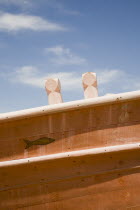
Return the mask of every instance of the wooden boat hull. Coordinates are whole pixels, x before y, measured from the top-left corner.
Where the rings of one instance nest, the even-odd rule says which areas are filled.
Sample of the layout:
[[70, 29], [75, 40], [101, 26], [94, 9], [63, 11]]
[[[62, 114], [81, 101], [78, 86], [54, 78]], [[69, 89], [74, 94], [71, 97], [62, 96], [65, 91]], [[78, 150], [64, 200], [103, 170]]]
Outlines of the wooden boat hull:
[[[1, 209], [76, 209], [131, 209], [136, 209], [132, 207], [140, 207], [140, 202], [139, 198], [140, 192], [140, 153], [139, 146], [137, 143], [137, 147], [127, 150], [126, 149], [113, 151], [108, 152], [109, 148], [104, 148], [105, 153], [88, 153], [87, 149], [85, 153], [76, 155], [76, 153], [74, 154], [68, 153], [67, 156], [58, 157], [54, 155], [50, 159], [38, 160], [34, 160], [34, 158], [30, 158], [27, 163], [25, 162], [18, 164], [13, 161], [13, 165], [8, 165], [1, 168], [1, 191], [0, 195], [1, 205]], [[7, 163], [11, 164], [10, 161]]]
[[[1, 145], [0, 152], [0, 209], [23, 209], [27, 210], [44, 209], [81, 209], [85, 210], [96, 209], [105, 209], [109, 210], [116, 209], [140, 209], [140, 138], [140, 97], [133, 99], [117, 100], [116, 96], [116, 100], [109, 103], [95, 105], [94, 101], [90, 106], [65, 110], [60, 112], [48, 113], [28, 117], [27, 115], [17, 119], [12, 118], [7, 120], [4, 116], [0, 123], [0, 141]], [[26, 151], [23, 139], [34, 140], [44, 136], [48, 136], [57, 140], [51, 144], [40, 146], [33, 146]]]

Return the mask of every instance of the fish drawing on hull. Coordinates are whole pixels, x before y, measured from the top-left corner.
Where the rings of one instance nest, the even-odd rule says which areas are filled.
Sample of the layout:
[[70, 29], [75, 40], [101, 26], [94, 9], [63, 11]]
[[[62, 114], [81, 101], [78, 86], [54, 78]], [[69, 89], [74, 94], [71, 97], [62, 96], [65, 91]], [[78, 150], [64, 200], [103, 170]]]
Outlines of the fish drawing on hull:
[[46, 145], [51, 143], [55, 141], [56, 140], [48, 137], [44, 137], [33, 141], [25, 140], [23, 141], [27, 144], [26, 145], [25, 149], [27, 149], [32, 146], [35, 145]]

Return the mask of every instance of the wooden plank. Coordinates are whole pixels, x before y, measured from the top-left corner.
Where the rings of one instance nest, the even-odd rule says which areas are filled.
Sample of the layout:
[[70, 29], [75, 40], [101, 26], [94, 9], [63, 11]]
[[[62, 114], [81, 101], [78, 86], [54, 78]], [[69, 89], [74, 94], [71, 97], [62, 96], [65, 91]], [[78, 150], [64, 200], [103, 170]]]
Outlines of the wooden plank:
[[122, 207], [127, 207], [136, 205], [140, 205], [139, 197], [140, 189], [140, 169], [135, 167], [140, 165], [140, 150], [135, 151], [124, 151], [116, 153], [100, 155], [91, 157], [83, 157], [58, 160], [47, 162], [34, 163], [4, 168], [0, 170], [0, 208], [10, 209], [35, 209], [39, 208], [58, 209], [62, 206], [62, 209], [77, 209], [77, 205], [79, 209], [87, 209], [86, 206], [90, 209], [94, 206], [97, 210], [105, 208], [112, 210], [113, 209], [118, 209]]
[[[47, 115], [12, 121], [5, 122], [0, 125], [0, 144], [2, 145], [0, 148], [0, 161], [7, 160], [18, 159], [49, 154], [51, 154], [82, 149], [99, 147], [113, 145], [118, 145], [130, 143], [134, 143], [139, 142], [140, 136], [140, 100], [136, 100], [134, 101], [130, 101], [126, 103], [110, 104], [102, 106], [88, 108], [66, 112]], [[26, 150], [24, 140], [25, 139], [32, 141], [43, 137], [47, 137], [54, 138], [55, 142], [47, 145], [37, 146], [33, 146]]]

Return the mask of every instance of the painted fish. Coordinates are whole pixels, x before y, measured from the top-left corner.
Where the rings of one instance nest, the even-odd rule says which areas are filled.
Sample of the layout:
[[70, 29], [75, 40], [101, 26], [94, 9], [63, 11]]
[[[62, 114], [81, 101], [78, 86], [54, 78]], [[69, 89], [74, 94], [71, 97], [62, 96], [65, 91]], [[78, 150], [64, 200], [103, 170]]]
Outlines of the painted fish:
[[56, 140], [48, 137], [44, 137], [33, 141], [25, 140], [23, 141], [27, 144], [26, 145], [25, 149], [27, 149], [32, 146], [35, 145], [46, 145], [55, 141]]

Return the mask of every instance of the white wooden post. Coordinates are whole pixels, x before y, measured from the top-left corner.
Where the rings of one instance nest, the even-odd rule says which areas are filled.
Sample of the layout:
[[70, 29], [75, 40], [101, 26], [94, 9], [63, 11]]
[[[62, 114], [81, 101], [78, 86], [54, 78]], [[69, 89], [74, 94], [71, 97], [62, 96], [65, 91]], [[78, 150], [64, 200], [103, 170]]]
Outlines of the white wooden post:
[[56, 79], [50, 78], [49, 78], [46, 80], [45, 87], [48, 97], [48, 103], [51, 104], [56, 104], [61, 103], [63, 102], [61, 92], [61, 87], [59, 79], [55, 78]]
[[96, 73], [90, 72], [86, 72], [88, 73], [84, 73], [82, 76], [82, 80], [84, 91], [84, 93], [85, 99], [97, 97], [98, 95], [97, 82]]

